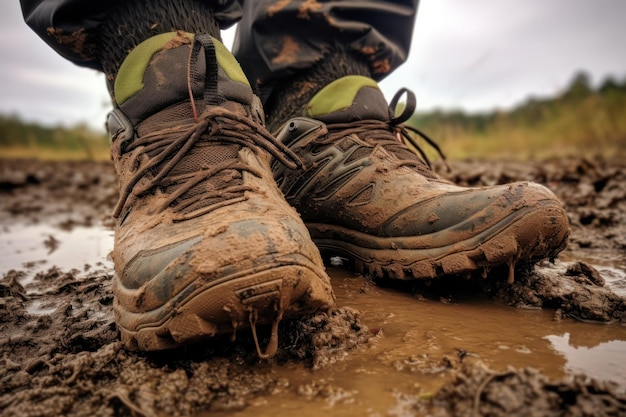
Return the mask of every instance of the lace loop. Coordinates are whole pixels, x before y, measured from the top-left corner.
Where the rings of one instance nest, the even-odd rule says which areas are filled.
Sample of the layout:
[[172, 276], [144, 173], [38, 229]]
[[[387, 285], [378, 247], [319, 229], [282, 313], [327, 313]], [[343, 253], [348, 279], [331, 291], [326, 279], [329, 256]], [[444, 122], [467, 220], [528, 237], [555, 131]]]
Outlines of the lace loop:
[[[390, 124], [394, 125], [398, 125], [404, 122], [410, 118], [414, 114], [416, 107], [417, 103], [416, 98], [414, 93], [406, 88], [403, 87], [395, 94], [390, 103], [388, 109], [390, 117]], [[406, 94], [407, 98], [407, 102], [402, 112], [399, 116], [395, 116], [397, 105], [401, 97]]]
[[[415, 166], [419, 168], [419, 163], [414, 160], [408, 160], [400, 154], [396, 148], [398, 141], [402, 143], [414, 154], [419, 156], [428, 169], [432, 170], [431, 162], [422, 148], [408, 132], [412, 132], [420, 137], [435, 150], [444, 163], [448, 171], [451, 170], [441, 149], [434, 140], [417, 128], [403, 124], [414, 114], [416, 107], [416, 98], [414, 93], [406, 88], [401, 88], [393, 97], [388, 107], [389, 121], [372, 119], [338, 123], [327, 123], [328, 135], [323, 139], [316, 141], [321, 144], [328, 144], [352, 134], [356, 134], [365, 139], [374, 138], [375, 145], [384, 147], [400, 159], [399, 165]], [[406, 94], [406, 105], [399, 115], [395, 116], [399, 100]]]

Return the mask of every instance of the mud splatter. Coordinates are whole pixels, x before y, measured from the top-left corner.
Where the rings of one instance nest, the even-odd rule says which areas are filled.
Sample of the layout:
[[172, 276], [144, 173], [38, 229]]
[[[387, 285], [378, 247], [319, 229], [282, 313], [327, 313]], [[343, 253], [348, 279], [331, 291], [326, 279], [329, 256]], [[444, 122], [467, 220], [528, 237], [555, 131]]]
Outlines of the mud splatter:
[[323, 6], [315, 0], [306, 0], [299, 6], [297, 17], [301, 19], [306, 19], [306, 20], [310, 19], [310, 13], [315, 12]]
[[272, 17], [283, 9], [288, 5], [290, 4], [292, 0], [278, 0], [278, 1], [271, 5], [267, 8], [267, 12], [268, 16]]
[[386, 74], [390, 72], [391, 70], [391, 66], [390, 61], [389, 59], [385, 59], [383, 60], [375, 61], [371, 64], [372, 68], [373, 74]]
[[511, 285], [498, 285], [494, 296], [512, 305], [523, 308], [534, 307], [543, 307], [556, 309], [555, 318], [570, 317], [584, 321], [596, 321], [608, 323], [615, 321], [626, 324], [626, 299], [619, 296], [606, 287], [604, 282], [597, 270], [586, 262], [575, 262], [559, 263], [555, 265], [546, 264], [536, 267], [532, 272], [522, 275], [520, 279]]
[[96, 49], [95, 44], [91, 41], [87, 32], [83, 28], [68, 34], [63, 29], [51, 27], [47, 29], [48, 35], [54, 37], [57, 42], [63, 45], [69, 46], [72, 50], [74, 52], [85, 59], [93, 59]]
[[281, 49], [277, 55], [272, 59], [272, 64], [288, 64], [296, 62], [297, 55], [299, 51], [299, 46], [297, 42], [293, 37], [289, 36], [284, 36], [282, 39], [282, 44]]
[[56, 239], [53, 235], [49, 235], [43, 242], [44, 246], [48, 249], [48, 254], [50, 254], [54, 252], [58, 248], [60, 243], [58, 239]]
[[187, 44], [191, 44], [191, 40], [188, 34], [183, 31], [177, 31], [177, 33], [175, 37], [174, 37], [165, 44], [163, 45], [162, 49], [174, 49], [180, 46]]

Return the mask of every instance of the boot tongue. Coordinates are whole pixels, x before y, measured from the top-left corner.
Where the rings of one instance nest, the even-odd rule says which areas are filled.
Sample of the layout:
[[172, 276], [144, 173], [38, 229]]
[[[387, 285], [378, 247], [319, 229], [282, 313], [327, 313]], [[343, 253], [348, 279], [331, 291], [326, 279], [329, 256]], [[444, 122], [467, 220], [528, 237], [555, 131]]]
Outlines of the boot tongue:
[[[203, 97], [205, 86], [206, 58], [204, 49], [200, 50], [195, 68], [188, 68], [194, 35], [182, 32], [171, 32], [154, 36], [140, 44], [132, 50], [121, 66], [115, 80], [114, 91], [116, 102], [129, 120], [135, 126], [148, 117], [174, 104], [189, 101], [189, 86], [195, 98]], [[210, 61], [217, 62], [217, 92], [223, 99], [247, 106], [252, 105], [253, 93], [248, 81], [236, 60], [218, 40], [213, 37], [214, 56], [208, 57]]]
[[303, 112], [305, 117], [310, 117], [328, 123], [343, 123], [369, 119], [380, 120], [386, 122], [390, 120], [388, 105], [382, 92], [375, 81], [369, 78], [361, 76], [345, 76], [329, 84], [319, 91], [310, 101]]
[[[135, 155], [121, 162], [125, 147], [124, 140], [113, 141], [112, 150], [113, 158], [120, 163], [138, 164], [140, 159], [144, 166], [152, 166], [141, 179], [147, 190], [159, 189], [170, 206], [176, 206], [181, 219], [201, 212], [211, 206], [242, 195], [243, 174], [237, 163], [242, 145], [221, 140], [220, 133], [210, 134], [206, 131], [187, 149], [186, 133], [198, 126], [194, 120], [206, 106], [218, 106], [235, 115], [247, 117], [255, 110], [257, 101], [245, 76], [236, 60], [216, 38], [198, 37], [181, 32], [171, 32], [148, 39], [133, 49], [119, 69], [114, 86], [115, 99], [119, 108], [114, 110], [115, 120], [109, 118], [109, 129], [115, 137], [121, 130], [132, 132], [126, 140], [148, 138], [146, 142], [131, 150]], [[195, 115], [188, 88], [192, 90], [197, 111]], [[170, 146], [182, 137], [186, 145]], [[211, 175], [209, 167], [220, 167]], [[123, 172], [134, 169], [122, 168]]]

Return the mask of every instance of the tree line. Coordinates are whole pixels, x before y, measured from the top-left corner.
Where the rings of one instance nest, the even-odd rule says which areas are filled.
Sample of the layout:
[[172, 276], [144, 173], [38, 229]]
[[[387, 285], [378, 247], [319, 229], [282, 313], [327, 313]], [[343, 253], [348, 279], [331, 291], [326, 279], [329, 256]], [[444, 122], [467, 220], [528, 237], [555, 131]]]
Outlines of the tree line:
[[[607, 78], [594, 89], [588, 73], [578, 72], [561, 94], [548, 98], [530, 98], [520, 105], [508, 111], [498, 110], [481, 113], [469, 113], [458, 110], [440, 110], [415, 113], [408, 123], [424, 131], [448, 151], [452, 148], [453, 156], [460, 158], [473, 156], [474, 150], [483, 155], [508, 149], [512, 153], [534, 147], [575, 148], [582, 150], [589, 146], [595, 147], [603, 146], [613, 150], [626, 152], [626, 78], [619, 80]], [[21, 120], [17, 115], [0, 115], [0, 148], [58, 149], [82, 152], [89, 158], [96, 153], [107, 154], [108, 138], [104, 132], [96, 132], [83, 125], [68, 127], [61, 126], [51, 127]]]
[[479, 113], [469, 113], [457, 110], [421, 112], [415, 113], [408, 123], [424, 131], [458, 158], [472, 157], [493, 152], [497, 154], [523, 152], [529, 157], [535, 157], [544, 149], [556, 154], [565, 151], [571, 153], [596, 152], [613, 155], [626, 153], [626, 77], [620, 81], [610, 76], [594, 88], [587, 72], [578, 72], [572, 79], [565, 89], [554, 97], [544, 98], [531, 97], [511, 110], [497, 110]]

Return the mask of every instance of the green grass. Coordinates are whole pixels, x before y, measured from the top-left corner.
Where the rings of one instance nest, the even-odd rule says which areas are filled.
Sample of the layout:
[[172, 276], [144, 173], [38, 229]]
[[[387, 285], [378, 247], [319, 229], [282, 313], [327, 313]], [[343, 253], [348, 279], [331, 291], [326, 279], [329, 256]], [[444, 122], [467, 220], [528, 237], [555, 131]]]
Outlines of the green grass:
[[0, 147], [0, 157], [8, 159], [28, 159], [51, 160], [56, 160], [60, 161], [67, 160], [83, 160], [106, 161], [110, 160], [110, 151], [108, 145], [105, 147], [99, 146], [93, 148], [88, 151], [81, 149], [53, 148], [48, 148], [37, 146], [22, 146]]
[[24, 122], [15, 116], [0, 116], [0, 156], [4, 158], [33, 158], [51, 160], [110, 160], [109, 141], [107, 135], [103, 132], [95, 132], [83, 125], [74, 126], [69, 128], [61, 126], [50, 127], [37, 124]]
[[421, 129], [435, 140], [450, 159], [461, 159], [478, 158], [487, 159], [502, 158], [527, 160], [559, 157], [600, 155], [606, 157], [626, 157], [626, 81], [621, 85], [609, 80], [594, 92], [583, 75], [577, 75], [568, 90], [558, 97], [544, 100], [530, 100], [512, 111], [470, 115], [460, 112], [435, 112], [415, 115], [408, 123]]

